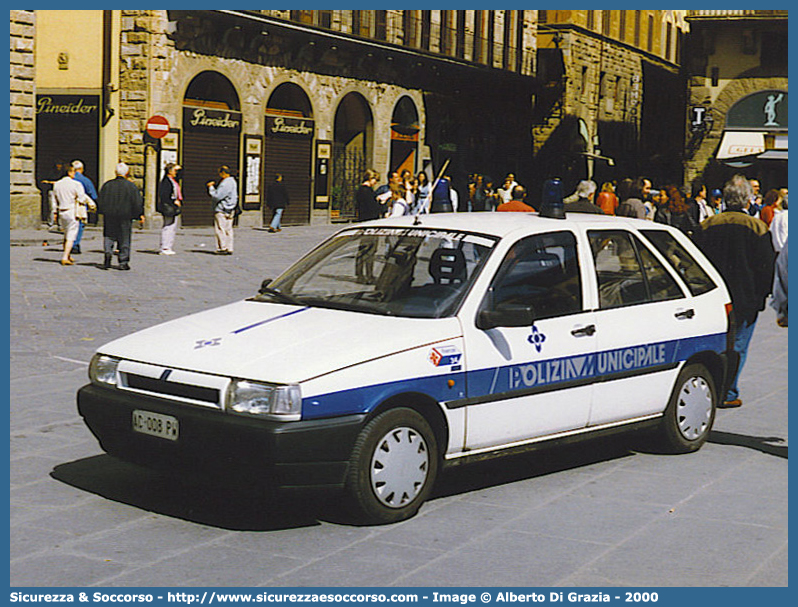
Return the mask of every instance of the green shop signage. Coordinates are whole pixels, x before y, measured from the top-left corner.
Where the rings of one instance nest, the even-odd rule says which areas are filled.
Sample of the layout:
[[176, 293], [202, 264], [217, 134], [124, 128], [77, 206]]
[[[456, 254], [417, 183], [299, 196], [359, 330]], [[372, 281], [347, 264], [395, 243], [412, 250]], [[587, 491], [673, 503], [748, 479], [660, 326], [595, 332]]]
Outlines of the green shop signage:
[[774, 90], [766, 90], [754, 93], [739, 100], [731, 107], [726, 117], [726, 128], [735, 130], [788, 131], [788, 95], [786, 91]]

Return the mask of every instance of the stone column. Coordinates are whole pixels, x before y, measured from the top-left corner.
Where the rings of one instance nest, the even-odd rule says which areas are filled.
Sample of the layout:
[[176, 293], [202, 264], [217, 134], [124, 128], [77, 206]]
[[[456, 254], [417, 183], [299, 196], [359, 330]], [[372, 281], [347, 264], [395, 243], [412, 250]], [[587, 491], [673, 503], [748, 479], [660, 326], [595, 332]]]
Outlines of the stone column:
[[149, 219], [153, 213], [154, 204], [152, 187], [148, 187], [146, 176], [155, 170], [154, 152], [147, 150], [144, 141], [144, 127], [148, 118], [148, 100], [150, 76], [149, 54], [150, 50], [150, 11], [123, 10], [120, 52], [120, 119], [119, 152], [120, 160], [129, 165], [134, 183], [141, 189], [145, 200], [145, 214]]
[[10, 10], [10, 227], [38, 227], [41, 222], [41, 195], [36, 186], [35, 177], [35, 79], [34, 50], [35, 10]]

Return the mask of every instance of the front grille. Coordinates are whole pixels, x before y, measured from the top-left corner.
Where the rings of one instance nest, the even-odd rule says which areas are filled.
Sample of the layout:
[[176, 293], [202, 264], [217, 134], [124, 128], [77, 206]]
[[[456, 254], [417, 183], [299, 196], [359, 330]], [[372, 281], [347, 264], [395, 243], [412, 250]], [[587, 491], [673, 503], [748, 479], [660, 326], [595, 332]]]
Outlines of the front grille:
[[218, 389], [167, 381], [135, 374], [127, 373], [126, 378], [127, 387], [137, 390], [145, 391], [150, 393], [177, 397], [197, 401], [206, 402], [218, 406], [220, 399], [220, 394]]

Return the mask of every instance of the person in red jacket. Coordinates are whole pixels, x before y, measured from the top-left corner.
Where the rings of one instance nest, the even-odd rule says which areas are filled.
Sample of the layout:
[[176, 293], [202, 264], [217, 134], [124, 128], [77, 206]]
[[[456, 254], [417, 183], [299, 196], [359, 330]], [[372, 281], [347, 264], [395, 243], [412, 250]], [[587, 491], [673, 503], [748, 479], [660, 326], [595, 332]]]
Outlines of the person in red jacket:
[[533, 212], [536, 210], [524, 202], [527, 193], [525, 188], [520, 185], [516, 185], [512, 191], [512, 197], [510, 201], [499, 205], [496, 209], [497, 212]]
[[777, 211], [781, 210], [782, 197], [779, 191], [775, 189], [772, 189], [767, 192], [764, 199], [762, 208], [760, 212], [760, 219], [770, 226], [771, 223]]
[[596, 198], [595, 204], [607, 215], [614, 215], [619, 202], [615, 192], [615, 186], [610, 182], [605, 182], [602, 186], [600, 191]]

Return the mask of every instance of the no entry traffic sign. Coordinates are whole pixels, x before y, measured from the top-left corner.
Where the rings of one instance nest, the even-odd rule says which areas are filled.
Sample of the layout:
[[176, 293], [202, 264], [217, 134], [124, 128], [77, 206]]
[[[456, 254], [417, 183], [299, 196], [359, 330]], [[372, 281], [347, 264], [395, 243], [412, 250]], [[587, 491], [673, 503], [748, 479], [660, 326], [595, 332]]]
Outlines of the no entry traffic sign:
[[169, 124], [166, 118], [158, 115], [153, 115], [147, 122], [145, 127], [147, 134], [154, 138], [158, 139], [164, 137], [169, 131]]

